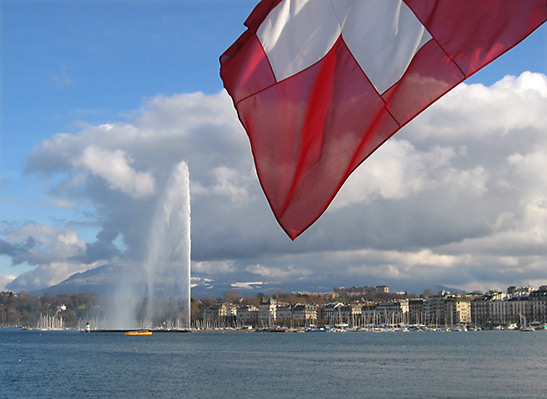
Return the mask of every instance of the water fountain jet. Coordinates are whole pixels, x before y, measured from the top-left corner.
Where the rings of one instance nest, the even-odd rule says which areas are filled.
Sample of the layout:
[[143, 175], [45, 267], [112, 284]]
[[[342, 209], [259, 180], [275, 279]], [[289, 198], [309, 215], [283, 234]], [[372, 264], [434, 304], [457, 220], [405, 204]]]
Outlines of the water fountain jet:
[[105, 327], [115, 329], [156, 328], [173, 328], [186, 329], [190, 328], [191, 318], [191, 241], [190, 186], [189, 170], [186, 162], [181, 162], [173, 170], [159, 199], [150, 225], [146, 244], [148, 250], [145, 260], [140, 267], [125, 267], [125, 277], [119, 280], [113, 298], [114, 302]]
[[[151, 224], [148, 246], [149, 250], [145, 266], [147, 299], [145, 308], [144, 319], [149, 327], [154, 327], [154, 323], [159, 322], [165, 315], [155, 305], [155, 299], [164, 296], [180, 296], [182, 312], [178, 312], [184, 323], [183, 328], [190, 328], [191, 264], [191, 241], [190, 186], [189, 171], [186, 162], [181, 162], [174, 169], [170, 177]], [[158, 281], [161, 277], [161, 285], [167, 292], [160, 292]], [[166, 288], [166, 278], [169, 282]], [[173, 308], [166, 311], [172, 312]]]

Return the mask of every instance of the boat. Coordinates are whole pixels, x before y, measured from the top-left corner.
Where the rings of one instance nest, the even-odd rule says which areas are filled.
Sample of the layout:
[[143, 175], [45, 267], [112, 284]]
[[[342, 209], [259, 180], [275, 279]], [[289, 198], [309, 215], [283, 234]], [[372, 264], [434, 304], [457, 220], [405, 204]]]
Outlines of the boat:
[[525, 332], [531, 332], [535, 331], [535, 328], [527, 324], [527, 320], [526, 317], [521, 314], [519, 314], [520, 317], [523, 322], [520, 328], [520, 331]]
[[152, 335], [152, 331], [144, 330], [139, 330], [137, 331], [129, 331], [125, 332], [125, 335], [134, 336], [148, 335]]

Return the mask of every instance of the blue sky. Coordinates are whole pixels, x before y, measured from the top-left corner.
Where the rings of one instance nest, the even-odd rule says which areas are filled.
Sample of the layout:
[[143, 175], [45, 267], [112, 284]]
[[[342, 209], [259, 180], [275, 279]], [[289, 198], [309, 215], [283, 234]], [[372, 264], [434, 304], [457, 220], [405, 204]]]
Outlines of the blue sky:
[[[251, 1], [23, 1], [2, 2], [2, 46], [3, 140], [10, 149], [3, 154], [2, 168], [9, 171], [15, 165], [19, 170], [25, 161], [25, 155], [41, 140], [61, 131], [66, 132], [74, 131], [79, 121], [91, 123], [116, 118], [139, 107], [143, 100], [160, 93], [167, 94], [198, 91], [209, 93], [218, 92], [222, 87], [218, 72], [218, 57], [243, 30], [242, 21], [254, 5]], [[14, 146], [11, 140], [16, 138], [18, 145]]]
[[[80, 143], [78, 148], [102, 148], [101, 140], [111, 140], [112, 136], [95, 135], [99, 125], [126, 123], [141, 132], [143, 120], [157, 112], [159, 116], [175, 103], [195, 107], [198, 100], [213, 119], [228, 115], [215, 129], [224, 126], [236, 137], [241, 134], [240, 148], [226, 150], [226, 160], [208, 164], [214, 172], [198, 171], [192, 181], [198, 195], [218, 195], [223, 188], [236, 209], [239, 201], [250, 198], [259, 210], [242, 223], [247, 230], [235, 235], [241, 240], [241, 248], [232, 243], [228, 225], [207, 236], [193, 238], [196, 247], [195, 274], [227, 281], [259, 280], [308, 279], [318, 269], [322, 277], [317, 284], [328, 288], [330, 281], [349, 284], [359, 277], [364, 285], [389, 283], [404, 287], [404, 262], [390, 261], [386, 250], [405, 256], [428, 253], [440, 256], [455, 256], [455, 249], [447, 249], [448, 242], [462, 243], [476, 238], [490, 229], [506, 215], [525, 215], [513, 209], [523, 198], [517, 199], [479, 226], [440, 244], [427, 237], [418, 243], [402, 242], [407, 249], [385, 248], [372, 242], [348, 244], [339, 232], [328, 250], [332, 261], [330, 265], [313, 266], [321, 256], [318, 248], [334, 222], [328, 217], [305, 237], [289, 244], [275, 222], [258, 190], [245, 137], [221, 92], [218, 56], [244, 31], [243, 22], [256, 4], [252, 0], [108, 1], [4, 0], [1, 4], [1, 112], [0, 203], [1, 237], [22, 253], [24, 246], [23, 231], [56, 231], [42, 240], [40, 257], [24, 257], [14, 263], [13, 252], [6, 250], [0, 258], [0, 276], [10, 276], [0, 286], [25, 273], [44, 266], [43, 274], [50, 273], [60, 263], [69, 264], [58, 277], [88, 268], [128, 257], [131, 246], [128, 232], [120, 228], [110, 242], [118, 249], [115, 256], [105, 254], [75, 266], [65, 253], [57, 263], [54, 258], [60, 253], [54, 237], [75, 235], [78, 248], [102, 248], [96, 235], [107, 230], [107, 215], [112, 219], [115, 205], [108, 190], [96, 191], [98, 173], [94, 165], [82, 165], [82, 160], [63, 153], [63, 164], [55, 165], [55, 151], [66, 151], [64, 132]], [[547, 28], [545, 24], [522, 43], [468, 80], [466, 88], [471, 92], [477, 82], [489, 88], [488, 95], [500, 94], [492, 86], [507, 75], [522, 77], [498, 89], [514, 93], [531, 82], [542, 82], [547, 72]], [[547, 277], [523, 259], [514, 261], [523, 268], [513, 270], [503, 279], [491, 278], [494, 261], [486, 258], [487, 249], [475, 258], [484, 271], [452, 284], [462, 286], [483, 286], [509, 283], [518, 277], [536, 282]], [[417, 122], [404, 131], [392, 150], [398, 153], [410, 145], [413, 153], [431, 154], [436, 144], [455, 151], [463, 144], [436, 142], [434, 137], [421, 141], [420, 131], [426, 130]], [[161, 168], [147, 161], [155, 156], [141, 149], [108, 145], [109, 155], [122, 150], [123, 159], [140, 173], [152, 173], [160, 183]], [[213, 137], [214, 142], [201, 139], [180, 152], [183, 159], [197, 158], [195, 165], [221, 157], [215, 150], [198, 156], [200, 149], [213, 147], [221, 141]], [[404, 202], [412, 210], [417, 197], [401, 193], [391, 197], [379, 188], [379, 194], [359, 203], [360, 209], [371, 202], [381, 208], [378, 198]], [[353, 258], [360, 250], [367, 253], [346, 268], [354, 271], [334, 281], [329, 279], [341, 269], [335, 254], [343, 253]], [[479, 158], [474, 158], [474, 167], [464, 167], [464, 160], [453, 161], [452, 169], [480, 172]], [[454, 273], [448, 273], [426, 283], [451, 284]], [[449, 112], [440, 106], [432, 110], [421, 122], [435, 120], [435, 115]], [[62, 190], [78, 178], [85, 179], [77, 191]], [[529, 248], [524, 244], [503, 257], [515, 257]], [[206, 136], [208, 121], [205, 117], [195, 129]], [[371, 267], [377, 264], [386, 270], [397, 269], [393, 274], [384, 274]], [[236, 190], [243, 180], [250, 188], [244, 194]], [[259, 223], [261, 233], [245, 235]], [[535, 72], [535, 80], [523, 76], [524, 71]], [[477, 206], [485, 206], [488, 196], [482, 196]], [[504, 159], [518, 159], [507, 150]], [[229, 214], [235, 211], [219, 198]], [[199, 228], [200, 205], [194, 218]], [[536, 191], [535, 198], [547, 196], [543, 191]], [[189, 95], [196, 92], [204, 93], [199, 99]], [[507, 109], [517, 109], [514, 104], [504, 103]], [[535, 271], [527, 278], [525, 268]], [[180, 114], [193, 116], [191, 109]], [[222, 109], [210, 109], [221, 103]]]
[[[3, 219], [17, 222], [30, 219], [45, 222], [62, 216], [53, 208], [45, 208], [34, 201], [44, 193], [38, 176], [24, 175], [27, 156], [35, 145], [56, 133], [75, 132], [83, 124], [125, 119], [147, 99], [156, 95], [200, 91], [214, 94], [223, 88], [219, 73], [218, 57], [243, 30], [242, 21], [255, 5], [252, 1], [206, 1], [3, 1], [1, 6], [2, 18], [2, 104], [1, 137], [2, 153], [0, 165], [4, 179], [8, 179], [3, 188]], [[3, 263], [0, 275], [9, 271]]]

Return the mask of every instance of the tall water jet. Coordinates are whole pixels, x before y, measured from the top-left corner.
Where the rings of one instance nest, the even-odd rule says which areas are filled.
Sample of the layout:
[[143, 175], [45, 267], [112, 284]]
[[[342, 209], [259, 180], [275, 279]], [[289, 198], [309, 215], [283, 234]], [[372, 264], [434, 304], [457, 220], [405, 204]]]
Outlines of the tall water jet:
[[113, 293], [113, 302], [105, 321], [94, 326], [94, 328], [119, 329], [132, 329], [138, 327], [137, 310], [142, 299], [133, 276], [129, 272], [139, 268], [137, 265], [129, 266], [124, 264], [121, 269], [120, 279], [118, 280]]
[[[191, 266], [191, 231], [190, 184], [189, 171], [186, 162], [181, 162], [174, 169], [168, 181], [153, 218], [149, 234], [147, 259], [145, 263], [146, 285], [146, 301], [144, 309], [144, 318], [146, 327], [157, 327], [159, 322], [165, 322], [166, 317], [170, 318], [170, 325], [183, 328], [190, 328]], [[164, 301], [160, 306], [158, 298], [162, 298]]]
[[95, 327], [111, 329], [158, 328], [190, 328], [191, 264], [191, 230], [189, 169], [185, 162], [181, 162], [173, 170], [157, 202], [147, 232], [146, 251], [142, 262], [120, 265], [120, 275], [112, 295], [112, 305], [105, 320]]

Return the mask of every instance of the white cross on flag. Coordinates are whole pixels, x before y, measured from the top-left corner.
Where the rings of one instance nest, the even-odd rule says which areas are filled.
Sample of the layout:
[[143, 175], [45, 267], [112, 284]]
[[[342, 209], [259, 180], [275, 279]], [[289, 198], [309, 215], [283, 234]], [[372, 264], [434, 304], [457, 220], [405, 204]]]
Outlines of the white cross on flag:
[[276, 218], [289, 237], [294, 239], [320, 217], [353, 170], [390, 137], [422, 111], [466, 78], [520, 42], [547, 20], [547, 0], [262, 0], [246, 21], [247, 30], [221, 57], [221, 77], [249, 137], [260, 182]]

